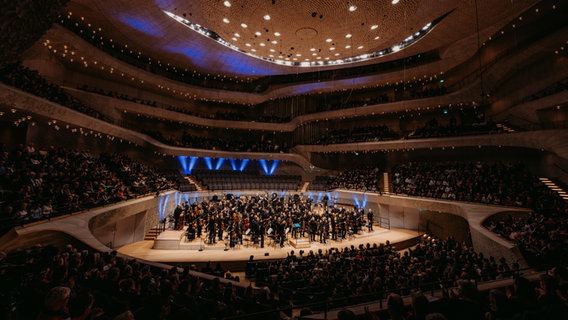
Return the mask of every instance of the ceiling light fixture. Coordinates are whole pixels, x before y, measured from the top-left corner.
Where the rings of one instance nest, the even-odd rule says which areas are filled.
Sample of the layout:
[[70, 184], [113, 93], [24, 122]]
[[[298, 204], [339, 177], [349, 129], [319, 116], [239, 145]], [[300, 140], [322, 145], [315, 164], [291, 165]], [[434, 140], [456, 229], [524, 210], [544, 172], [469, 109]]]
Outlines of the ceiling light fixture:
[[268, 20], [267, 21], [271, 19], [271, 16], [269, 14], [265, 14], [267, 15], [264, 15], [263, 19], [264, 17], [264, 20]]
[[357, 6], [356, 5], [353, 5], [349, 6], [349, 11], [352, 12], [356, 11], [357, 10]]
[[[198, 24], [192, 22], [183, 17], [179, 16], [167, 11], [164, 11], [165, 14], [195, 32], [201, 35], [214, 40], [220, 44], [231, 49], [261, 60], [276, 64], [287, 66], [303, 66], [332, 65], [337, 65], [349, 63], [354, 63], [378, 57], [381, 57], [401, 50], [415, 43], [431, 31], [442, 19], [438, 19], [423, 26], [421, 29], [397, 44], [388, 48], [382, 50], [369, 53], [363, 53], [341, 59], [332, 60], [328, 57], [317, 56], [316, 60], [324, 59], [327, 61], [313, 61], [308, 64], [302, 64], [289, 61], [291, 58], [286, 58], [281, 54], [275, 59], [250, 53], [250, 52], [230, 43], [221, 37], [216, 33]], [[232, 40], [236, 41], [242, 36], [235, 32]], [[270, 41], [273, 45], [279, 43], [276, 40]], [[326, 42], [331, 43], [334, 39], [328, 38]], [[264, 18], [268, 20], [271, 17], [267, 14]], [[365, 47], [361, 45], [357, 47], [359, 50]], [[348, 49], [352, 47], [348, 45], [344, 48]], [[272, 52], [276, 51], [273, 49], [268, 49]], [[317, 49], [313, 48], [309, 50], [314, 51]], [[375, 40], [380, 38], [376, 35]], [[253, 47], [249, 42], [248, 46]], [[333, 46], [336, 44], [330, 44]]]
[[224, 1], [224, 6], [227, 7], [231, 7], [231, 5], [230, 1]]

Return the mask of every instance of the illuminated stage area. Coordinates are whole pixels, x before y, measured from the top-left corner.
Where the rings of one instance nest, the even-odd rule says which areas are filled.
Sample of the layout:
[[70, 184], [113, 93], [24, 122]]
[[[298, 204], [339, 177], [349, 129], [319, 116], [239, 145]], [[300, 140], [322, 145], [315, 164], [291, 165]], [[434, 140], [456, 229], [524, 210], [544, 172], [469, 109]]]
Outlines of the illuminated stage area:
[[[271, 238], [265, 237], [265, 245], [262, 249], [258, 243], [254, 244], [245, 236], [242, 243], [230, 248], [227, 239], [213, 244], [206, 243], [206, 235], [188, 242], [183, 231], [166, 230], [155, 240], [144, 240], [122, 246], [117, 251], [128, 256], [148, 261], [167, 263], [193, 263], [200, 264], [210, 262], [246, 262], [252, 254], [256, 260], [285, 258], [293, 250], [297, 253], [301, 250], [307, 253], [311, 250], [316, 251], [320, 249], [324, 250], [332, 248], [339, 248], [377, 243], [378, 244], [388, 241], [396, 247], [402, 249], [415, 243], [414, 239], [418, 239], [420, 235], [417, 231], [404, 229], [387, 229], [375, 227], [373, 232], [365, 230], [344, 239], [332, 240], [328, 239], [325, 244], [318, 241], [309, 242], [309, 238], [305, 237], [294, 239], [290, 237], [282, 247]], [[168, 245], [163, 242], [170, 242]]]

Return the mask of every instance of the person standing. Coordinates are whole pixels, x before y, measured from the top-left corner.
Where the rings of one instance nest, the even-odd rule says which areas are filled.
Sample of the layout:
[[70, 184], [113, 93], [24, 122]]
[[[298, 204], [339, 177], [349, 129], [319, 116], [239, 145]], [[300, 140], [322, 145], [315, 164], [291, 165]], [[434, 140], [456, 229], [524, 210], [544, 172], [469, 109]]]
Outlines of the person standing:
[[374, 215], [374, 214], [372, 210], [373, 209], [369, 209], [367, 213], [367, 219], [368, 227], [368, 231], [373, 231]]

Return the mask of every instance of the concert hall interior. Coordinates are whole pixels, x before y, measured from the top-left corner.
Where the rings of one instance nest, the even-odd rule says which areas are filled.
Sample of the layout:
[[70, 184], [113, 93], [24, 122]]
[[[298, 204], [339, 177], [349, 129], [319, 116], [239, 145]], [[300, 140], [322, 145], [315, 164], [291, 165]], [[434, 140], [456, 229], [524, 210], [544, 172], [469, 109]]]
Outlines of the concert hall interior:
[[44, 0], [3, 1], [0, 62], [0, 319], [243, 319], [568, 319], [568, 125], [568, 4], [559, 0], [193, 0]]

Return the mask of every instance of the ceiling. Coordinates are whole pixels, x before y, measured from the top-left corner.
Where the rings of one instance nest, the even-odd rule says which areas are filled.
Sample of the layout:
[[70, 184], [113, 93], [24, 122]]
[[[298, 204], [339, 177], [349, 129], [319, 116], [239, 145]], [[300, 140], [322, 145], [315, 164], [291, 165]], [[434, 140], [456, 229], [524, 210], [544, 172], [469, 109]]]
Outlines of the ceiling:
[[294, 74], [375, 64], [435, 50], [439, 51], [440, 59], [432, 71], [444, 71], [471, 57], [481, 43], [522, 12], [539, 1], [533, 0], [439, 0], [435, 1], [401, 0], [394, 4], [392, 0], [321, 0], [317, 1], [295, 0], [232, 0], [228, 3], [224, 0], [124, 0], [111, 3], [101, 0], [71, 0], [66, 9], [67, 15], [94, 30], [101, 39], [122, 45], [143, 55], [156, 58], [155, 63], [164, 63], [205, 74], [258, 78], [265, 76]]

